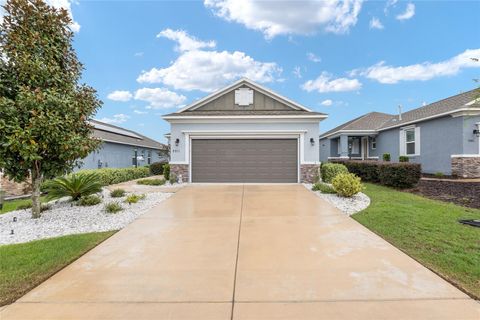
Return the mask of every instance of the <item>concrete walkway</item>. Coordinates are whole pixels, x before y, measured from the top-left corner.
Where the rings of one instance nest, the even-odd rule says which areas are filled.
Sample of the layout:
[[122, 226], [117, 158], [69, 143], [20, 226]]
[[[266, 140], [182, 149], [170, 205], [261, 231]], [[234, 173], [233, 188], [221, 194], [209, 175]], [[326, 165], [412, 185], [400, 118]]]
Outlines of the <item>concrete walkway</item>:
[[480, 305], [440, 278], [300, 185], [195, 185], [183, 188], [170, 198], [1, 312], [0, 319], [209, 319], [312, 319], [410, 319], [480, 319]]

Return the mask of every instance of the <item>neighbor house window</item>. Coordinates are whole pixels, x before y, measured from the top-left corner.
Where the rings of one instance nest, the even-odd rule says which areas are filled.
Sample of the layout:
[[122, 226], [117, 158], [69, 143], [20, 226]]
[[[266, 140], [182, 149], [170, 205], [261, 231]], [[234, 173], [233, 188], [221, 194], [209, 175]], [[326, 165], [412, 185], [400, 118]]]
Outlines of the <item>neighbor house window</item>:
[[150, 149], [147, 153], [147, 164], [151, 164], [151, 157], [152, 153]]
[[359, 154], [360, 152], [360, 139], [358, 138], [353, 138], [349, 140], [349, 145], [351, 154]]
[[420, 127], [411, 127], [400, 130], [401, 135], [400, 136], [400, 155], [412, 156], [416, 156], [420, 155]]
[[377, 145], [376, 138], [374, 137], [372, 138], [371, 139], [371, 149], [374, 150], [375, 150]]
[[415, 153], [415, 129], [408, 129], [410, 130], [405, 130], [405, 140], [406, 146], [405, 144], [406, 155], [414, 155]]

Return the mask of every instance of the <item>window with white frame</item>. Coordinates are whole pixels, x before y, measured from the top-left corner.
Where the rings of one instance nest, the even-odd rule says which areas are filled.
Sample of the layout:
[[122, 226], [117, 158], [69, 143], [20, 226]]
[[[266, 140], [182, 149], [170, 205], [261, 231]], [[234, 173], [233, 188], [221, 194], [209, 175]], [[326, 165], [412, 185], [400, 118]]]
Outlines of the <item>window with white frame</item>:
[[377, 145], [376, 138], [377, 137], [372, 137], [371, 140], [371, 149], [374, 150], [375, 150]]
[[420, 155], [420, 127], [408, 127], [410, 128], [405, 128], [400, 131], [400, 155], [411, 156], [416, 156]]
[[405, 130], [405, 143], [406, 143], [405, 147], [406, 155], [414, 155], [415, 153], [415, 142], [416, 144], [415, 137], [415, 129], [407, 129], [409, 130]]

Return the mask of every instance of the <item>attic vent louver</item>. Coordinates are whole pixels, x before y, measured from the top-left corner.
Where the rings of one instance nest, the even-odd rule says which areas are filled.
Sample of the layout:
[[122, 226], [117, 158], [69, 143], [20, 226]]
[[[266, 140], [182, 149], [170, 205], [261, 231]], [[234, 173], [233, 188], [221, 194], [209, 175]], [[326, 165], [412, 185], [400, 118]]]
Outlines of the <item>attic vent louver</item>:
[[251, 104], [253, 104], [253, 90], [248, 88], [240, 88], [236, 90], [235, 91], [235, 104], [236, 104], [240, 106], [247, 106]]

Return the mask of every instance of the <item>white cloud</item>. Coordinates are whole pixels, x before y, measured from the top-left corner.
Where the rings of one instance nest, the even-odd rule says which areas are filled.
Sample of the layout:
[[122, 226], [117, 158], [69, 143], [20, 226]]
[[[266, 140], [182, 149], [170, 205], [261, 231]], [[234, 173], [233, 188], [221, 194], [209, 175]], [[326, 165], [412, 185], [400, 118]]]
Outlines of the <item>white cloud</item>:
[[112, 116], [114, 117], [109, 118], [105, 117], [101, 119], [98, 119], [98, 121], [111, 124], [121, 124], [127, 121], [130, 117], [130, 116], [123, 114], [116, 114]]
[[369, 27], [371, 29], [384, 29], [384, 27], [380, 20], [378, 18], [374, 17], [370, 20]]
[[145, 52], [138, 52], [134, 53], [135, 58], [136, 57], [140, 57], [138, 58], [143, 57], [144, 53]]
[[246, 77], [254, 81], [263, 82], [271, 82], [275, 80], [275, 76], [281, 73], [281, 70], [276, 63], [270, 62], [259, 62], [242, 52], [237, 51], [233, 52], [224, 51], [220, 52], [216, 51], [208, 51], [196, 50], [182, 53], [169, 67], [163, 68], [154, 68], [141, 74], [136, 80], [141, 83], [161, 83], [178, 89], [190, 91], [193, 90], [200, 90], [206, 92], [212, 92], [242, 77]]
[[389, 15], [388, 14], [390, 7], [394, 7], [398, 1], [399, 0], [388, 0], [385, 5], [384, 10], [385, 15]]
[[140, 88], [135, 93], [135, 99], [148, 102], [149, 106], [146, 108], [156, 109], [167, 108], [171, 108], [179, 105], [183, 103], [186, 99], [186, 97], [178, 94], [165, 88]]
[[356, 24], [358, 15], [361, 9], [363, 0], [333, 0], [327, 1], [309, 0], [305, 0], [300, 3], [293, 1], [282, 1], [246, 0], [204, 0], [204, 5], [212, 10], [214, 14], [228, 21], [233, 21], [245, 25], [248, 29], [258, 30], [262, 32], [266, 38], [270, 39], [276, 36], [281, 35], [299, 34], [304, 35], [312, 34], [319, 30], [335, 33], [344, 33], [348, 32], [350, 28]]
[[331, 99], [327, 99], [321, 102], [322, 107], [323, 106], [330, 106], [334, 103], [333, 102]]
[[135, 114], [142, 115], [149, 113], [146, 111], [136, 110], [133, 111]]
[[133, 96], [129, 91], [117, 90], [115, 91], [114, 91], [109, 94], [108, 94], [107, 98], [114, 101], [118, 101], [125, 102], [131, 100], [131, 99]]
[[321, 93], [333, 92], [337, 92], [352, 91], [360, 89], [362, 85], [358, 79], [339, 78], [333, 79], [331, 75], [326, 72], [322, 72], [318, 78], [314, 80], [309, 80], [302, 85], [302, 89], [309, 92], [313, 91], [317, 91]]
[[321, 58], [317, 56], [313, 53], [312, 52], [308, 52], [307, 55], [308, 60], [312, 61], [313, 62], [317, 63], [321, 62]]
[[180, 52], [196, 50], [204, 48], [213, 48], [217, 45], [215, 41], [201, 41], [191, 36], [184, 30], [179, 30], [165, 29], [158, 34], [156, 38], [163, 37], [169, 39], [173, 41], [177, 42], [176, 50]]
[[350, 73], [352, 76], [361, 75], [385, 84], [393, 84], [402, 81], [410, 81], [419, 80], [423, 81], [438, 77], [444, 76], [455, 75], [462, 69], [480, 67], [480, 64], [472, 60], [472, 58], [480, 58], [480, 49], [469, 49], [447, 60], [435, 63], [427, 62], [416, 64], [396, 67], [387, 65], [384, 61], [382, 61], [368, 68], [354, 70]]
[[295, 66], [292, 72], [296, 78], [302, 78], [301, 68], [299, 66]]
[[407, 20], [412, 18], [415, 14], [415, 5], [412, 3], [408, 3], [406, 8], [405, 12], [402, 13], [396, 16], [396, 19], [399, 20]]

